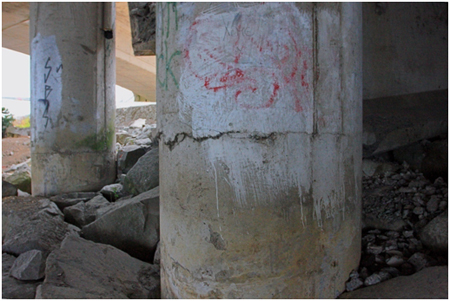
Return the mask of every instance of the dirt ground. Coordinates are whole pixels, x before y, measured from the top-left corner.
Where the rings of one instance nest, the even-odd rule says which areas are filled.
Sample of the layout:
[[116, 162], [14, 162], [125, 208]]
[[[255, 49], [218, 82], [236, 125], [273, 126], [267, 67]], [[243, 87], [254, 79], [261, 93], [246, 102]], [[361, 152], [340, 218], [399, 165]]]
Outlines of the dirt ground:
[[21, 136], [13, 138], [10, 137], [2, 139], [2, 171], [6, 169], [15, 164], [21, 163], [25, 161], [31, 157], [30, 150], [30, 137]]

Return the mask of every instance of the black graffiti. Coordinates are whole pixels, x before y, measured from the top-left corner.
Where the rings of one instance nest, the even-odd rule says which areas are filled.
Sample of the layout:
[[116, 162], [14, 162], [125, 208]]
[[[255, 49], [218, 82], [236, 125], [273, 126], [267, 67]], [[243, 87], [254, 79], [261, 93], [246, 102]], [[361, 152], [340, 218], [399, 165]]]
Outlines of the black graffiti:
[[49, 60], [50, 62], [50, 57], [48, 57], [48, 58], [45, 65], [45, 69], [49, 69], [48, 70], [47, 76], [45, 73], [44, 76], [44, 83], [47, 83], [47, 81], [50, 75], [52, 68], [51, 66], [48, 66]]
[[[47, 71], [47, 73], [44, 73], [44, 82], [45, 86], [44, 93], [44, 98], [38, 99], [38, 102], [42, 102], [44, 105], [44, 111], [41, 117], [46, 119], [45, 128], [47, 128], [48, 124], [51, 119], [48, 113], [50, 105], [50, 102], [49, 97], [51, 93], [53, 90], [51, 86], [52, 85], [47, 85], [47, 82], [51, 74], [53, 68], [48, 63], [52, 60], [50, 59], [52, 58], [48, 57], [44, 67]], [[56, 73], [59, 73], [62, 68], [63, 70], [63, 64], [60, 64], [56, 69]]]

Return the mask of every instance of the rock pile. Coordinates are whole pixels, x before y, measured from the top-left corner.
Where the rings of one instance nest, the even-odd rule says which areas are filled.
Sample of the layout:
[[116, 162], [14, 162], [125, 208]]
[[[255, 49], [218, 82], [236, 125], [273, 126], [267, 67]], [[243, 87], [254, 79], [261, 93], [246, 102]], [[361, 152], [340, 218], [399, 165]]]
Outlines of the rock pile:
[[361, 259], [359, 268], [351, 273], [350, 278], [346, 285], [346, 291], [352, 291], [365, 286], [371, 286], [395, 277], [411, 275], [431, 266], [440, 266], [447, 265], [448, 235], [447, 184], [440, 178], [436, 179], [433, 184], [420, 173], [411, 171], [407, 164], [399, 165], [387, 168], [385, 163], [365, 162], [366, 165], [379, 165], [376, 169], [383, 172], [363, 177], [363, 226]]
[[[136, 298], [143, 299], [160, 297], [160, 270], [157, 249], [159, 238], [159, 166], [157, 143], [153, 143], [156, 127], [145, 125], [137, 127], [131, 126], [121, 130], [118, 136], [127, 135], [125, 145], [118, 143], [118, 174], [117, 183], [105, 186], [99, 192], [75, 192], [62, 194], [48, 198], [16, 195], [21, 192], [13, 185], [3, 182], [3, 193], [11, 196], [3, 198], [2, 225], [2, 278], [3, 284], [2, 297], [27, 299], [32, 298]], [[11, 168], [10, 173], [23, 170], [30, 175], [27, 163]]]
[[108, 201], [101, 193], [73, 193], [56, 196], [49, 199], [41, 197], [20, 197], [16, 196], [3, 198], [2, 224], [3, 278], [3, 298], [129, 298], [160, 298], [159, 258], [154, 259], [159, 239], [159, 187], [134, 197], [128, 196], [113, 202]]

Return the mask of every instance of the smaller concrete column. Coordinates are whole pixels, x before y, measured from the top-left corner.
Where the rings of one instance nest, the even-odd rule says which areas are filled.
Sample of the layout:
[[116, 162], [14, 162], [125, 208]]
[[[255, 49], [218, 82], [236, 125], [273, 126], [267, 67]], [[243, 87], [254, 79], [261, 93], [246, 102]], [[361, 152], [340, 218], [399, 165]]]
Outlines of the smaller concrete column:
[[30, 3], [31, 96], [31, 123], [32, 191], [33, 195], [53, 195], [65, 192], [98, 190], [103, 186], [113, 182], [115, 177], [114, 149], [115, 143], [115, 48], [114, 35], [115, 7], [113, 3]]

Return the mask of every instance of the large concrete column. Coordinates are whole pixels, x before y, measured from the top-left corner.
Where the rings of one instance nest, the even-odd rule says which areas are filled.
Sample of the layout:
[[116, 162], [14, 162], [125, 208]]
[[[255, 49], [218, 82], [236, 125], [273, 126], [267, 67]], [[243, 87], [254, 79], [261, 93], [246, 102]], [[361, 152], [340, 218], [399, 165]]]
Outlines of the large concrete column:
[[158, 120], [161, 133], [160, 158], [162, 297], [196, 298], [334, 298], [342, 291], [351, 270], [357, 267], [360, 259], [361, 207], [362, 55], [361, 26], [361, 5], [356, 3], [281, 3], [251, 4], [239, 3], [184, 3], [180, 4], [158, 3], [157, 53], [158, 69]]
[[115, 177], [114, 149], [115, 145], [115, 38], [103, 30], [114, 30], [115, 11], [113, 3], [55, 3], [30, 3], [31, 96], [32, 186], [32, 195], [52, 195], [64, 192], [98, 190], [103, 186], [113, 182]]

